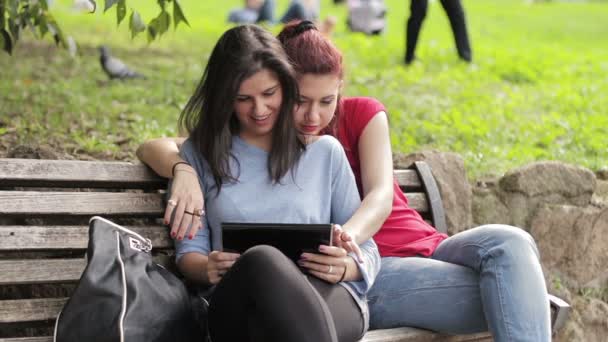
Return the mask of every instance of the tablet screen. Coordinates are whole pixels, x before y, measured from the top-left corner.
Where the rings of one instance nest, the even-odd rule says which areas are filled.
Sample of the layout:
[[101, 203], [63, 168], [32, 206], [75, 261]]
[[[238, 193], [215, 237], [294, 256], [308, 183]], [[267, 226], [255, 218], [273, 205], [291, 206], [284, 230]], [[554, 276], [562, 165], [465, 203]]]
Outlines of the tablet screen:
[[332, 224], [287, 224], [265, 223], [250, 223], [224, 222], [222, 225], [222, 235], [223, 251], [228, 252], [242, 253], [250, 248], [257, 245], [269, 245], [278, 249], [295, 262], [300, 258], [301, 253], [305, 252], [318, 253], [318, 248], [320, 244], [331, 245], [332, 235]]

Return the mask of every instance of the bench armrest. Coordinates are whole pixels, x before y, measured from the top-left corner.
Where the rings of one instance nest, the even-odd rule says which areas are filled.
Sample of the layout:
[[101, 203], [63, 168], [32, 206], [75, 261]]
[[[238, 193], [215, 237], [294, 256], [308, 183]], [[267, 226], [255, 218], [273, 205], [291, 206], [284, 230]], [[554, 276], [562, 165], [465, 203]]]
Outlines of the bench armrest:
[[565, 323], [569, 315], [571, 306], [563, 300], [553, 295], [549, 294], [549, 298], [551, 311], [551, 320], [552, 334], [555, 334]]

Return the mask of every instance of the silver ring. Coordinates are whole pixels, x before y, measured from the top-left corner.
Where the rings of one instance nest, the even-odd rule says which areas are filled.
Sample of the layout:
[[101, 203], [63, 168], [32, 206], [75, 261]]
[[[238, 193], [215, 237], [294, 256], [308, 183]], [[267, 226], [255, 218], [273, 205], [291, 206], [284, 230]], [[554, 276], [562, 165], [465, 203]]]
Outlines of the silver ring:
[[329, 268], [327, 273], [330, 274], [332, 274], [333, 266], [331, 265], [329, 265]]
[[177, 202], [175, 200], [171, 199], [167, 202], [168, 205], [175, 206], [177, 205]]

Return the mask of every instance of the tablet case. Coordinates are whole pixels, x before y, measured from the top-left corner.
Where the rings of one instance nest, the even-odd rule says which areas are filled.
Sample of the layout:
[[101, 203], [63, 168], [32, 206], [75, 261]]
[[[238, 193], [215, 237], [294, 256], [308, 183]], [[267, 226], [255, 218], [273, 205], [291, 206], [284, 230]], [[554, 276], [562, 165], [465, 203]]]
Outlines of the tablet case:
[[227, 252], [233, 252], [242, 253], [253, 246], [260, 245], [269, 245], [277, 248], [294, 262], [300, 259], [301, 253], [305, 252], [318, 253], [318, 248], [320, 244], [331, 245], [332, 241], [332, 224], [288, 224], [266, 223], [250, 223], [224, 222], [222, 225], [222, 236], [223, 250]]

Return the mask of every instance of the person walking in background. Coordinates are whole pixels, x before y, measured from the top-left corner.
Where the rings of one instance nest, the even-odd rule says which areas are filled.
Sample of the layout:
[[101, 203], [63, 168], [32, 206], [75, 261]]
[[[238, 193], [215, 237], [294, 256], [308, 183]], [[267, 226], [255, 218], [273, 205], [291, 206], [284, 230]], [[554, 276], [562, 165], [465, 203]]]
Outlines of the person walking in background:
[[[467, 30], [464, 10], [460, 0], [440, 0], [441, 3], [449, 19], [453, 33], [459, 57], [466, 62], [472, 62], [472, 55]], [[428, 5], [428, 0], [411, 0], [410, 5], [410, 16], [407, 22], [406, 29], [406, 44], [405, 63], [410, 64], [415, 58], [415, 50], [422, 23], [426, 16]]]

